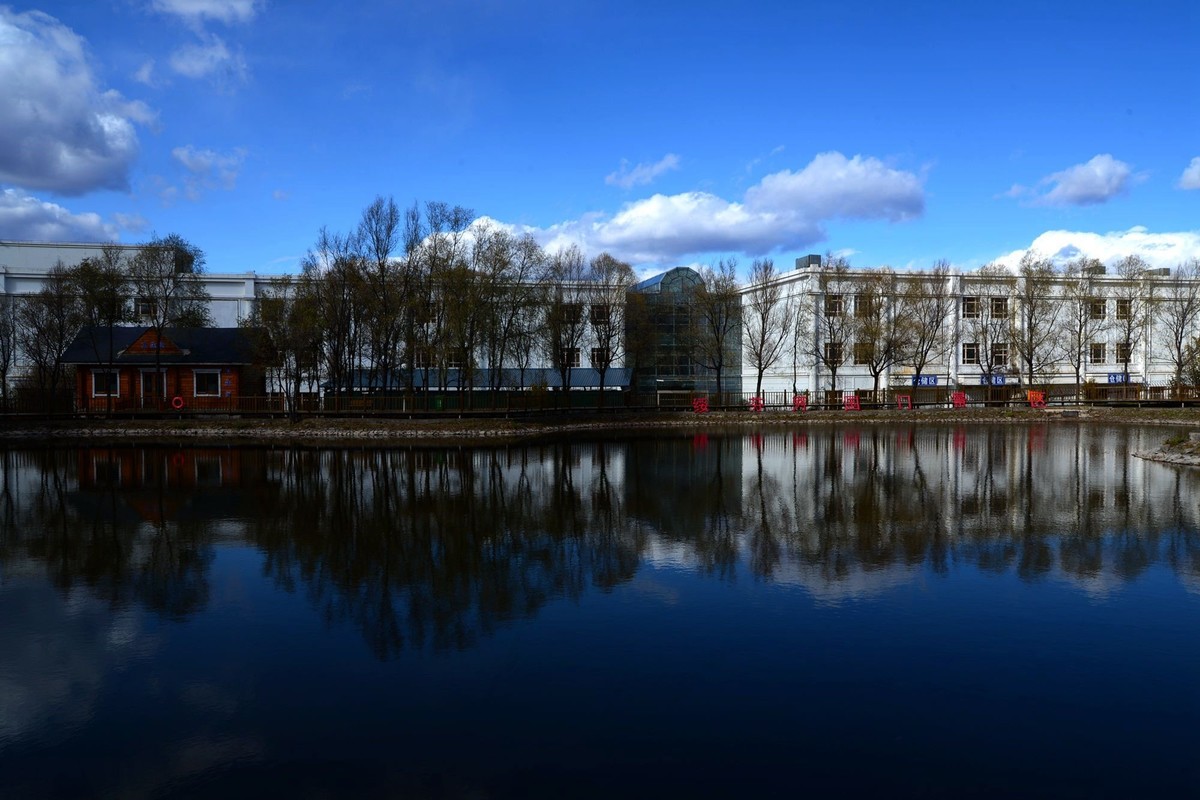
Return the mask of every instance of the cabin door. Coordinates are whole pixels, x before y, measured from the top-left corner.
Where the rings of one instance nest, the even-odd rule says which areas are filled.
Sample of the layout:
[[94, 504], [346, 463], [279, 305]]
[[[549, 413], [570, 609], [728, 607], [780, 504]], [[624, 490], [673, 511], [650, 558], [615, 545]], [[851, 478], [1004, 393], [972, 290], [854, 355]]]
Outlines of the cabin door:
[[142, 370], [140, 376], [140, 389], [141, 407], [154, 409], [161, 408], [166, 395], [166, 375], [165, 370]]

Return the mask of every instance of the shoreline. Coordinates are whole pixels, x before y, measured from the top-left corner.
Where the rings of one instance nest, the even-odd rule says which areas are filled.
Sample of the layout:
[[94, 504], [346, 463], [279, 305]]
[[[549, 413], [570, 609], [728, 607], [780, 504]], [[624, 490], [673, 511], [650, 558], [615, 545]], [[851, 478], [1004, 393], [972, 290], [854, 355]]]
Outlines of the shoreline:
[[[283, 419], [237, 417], [172, 420], [76, 420], [26, 425], [0, 425], [0, 442], [24, 445], [36, 440], [54, 446], [82, 442], [99, 443], [266, 445], [289, 444], [357, 444], [383, 446], [390, 444], [507, 443], [584, 434], [610, 435], [647, 435], [672, 432], [758, 428], [792, 429], [810, 426], [880, 425], [1071, 424], [1200, 426], [1200, 411], [1186, 409], [1086, 408], [1047, 409], [1007, 408], [999, 409], [937, 409], [905, 411], [887, 409], [852, 412], [735, 412], [648, 414], [614, 414], [576, 413], [565, 416], [401, 419], [389, 418], [310, 418], [295, 422]], [[1200, 455], [1175, 450], [1133, 454], [1151, 460], [1200, 465]]]

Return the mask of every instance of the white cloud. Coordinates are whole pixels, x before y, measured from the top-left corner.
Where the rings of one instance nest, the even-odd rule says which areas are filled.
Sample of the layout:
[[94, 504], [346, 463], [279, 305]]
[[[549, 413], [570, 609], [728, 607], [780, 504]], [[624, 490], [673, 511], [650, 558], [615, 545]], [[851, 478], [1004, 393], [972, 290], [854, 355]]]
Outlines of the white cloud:
[[1012, 267], [1019, 263], [1022, 256], [1029, 250], [1050, 258], [1060, 265], [1081, 255], [1097, 259], [1111, 266], [1128, 255], [1138, 255], [1153, 267], [1173, 267], [1193, 258], [1200, 258], [1200, 230], [1190, 231], [1153, 233], [1140, 225], [1127, 230], [1104, 233], [1058, 230], [1048, 231], [1038, 236], [1028, 248], [1017, 250], [996, 259], [999, 263]]
[[639, 163], [630, 170], [628, 160], [622, 159], [619, 170], [606, 176], [605, 183], [627, 189], [642, 185], [647, 185], [663, 173], [680, 168], [680, 156], [669, 152], [662, 159], [652, 164]]
[[91, 212], [76, 214], [59, 205], [38, 199], [20, 190], [11, 188], [0, 190], [0, 239], [22, 241], [48, 241], [89, 242], [108, 241], [117, 239], [117, 225], [105, 223], [99, 215]]
[[155, 73], [155, 61], [151, 59], [142, 64], [134, 73], [132, 77], [137, 82], [149, 86], [153, 86], [157, 85]]
[[254, 18], [263, 4], [262, 0], [151, 0], [150, 5], [154, 10], [170, 15], [178, 17], [192, 25], [197, 25], [207, 20], [213, 20], [228, 24], [248, 22]]
[[838, 218], [901, 221], [913, 219], [923, 214], [924, 192], [921, 179], [912, 173], [890, 168], [875, 158], [858, 156], [848, 159], [839, 152], [821, 153], [799, 172], [786, 170], [769, 175], [747, 191], [741, 201], [727, 200], [709, 192], [695, 191], [672, 195], [658, 194], [626, 204], [614, 214], [593, 213], [544, 228], [521, 227], [512, 230], [531, 233], [549, 250], [576, 244], [589, 253], [606, 251], [637, 264], [670, 264], [684, 257], [714, 252], [738, 252], [754, 256], [782, 249], [806, 247], [825, 238], [824, 223]]
[[27, 188], [48, 190], [66, 195], [76, 195], [97, 189], [127, 189], [129, 169], [140, 150], [135, 125], [153, 123], [154, 115], [143, 103], [125, 100], [119, 93], [99, 87], [87, 59], [85, 41], [50, 15], [35, 11], [18, 14], [0, 5], [0, 92], [0, 180]]
[[282, 202], [288, 200], [290, 197], [290, 193], [285, 190], [277, 189], [272, 192], [272, 198], [277, 201]]
[[150, 226], [148, 221], [139, 214], [126, 214], [117, 212], [112, 214], [112, 218], [115, 225], [124, 230], [134, 233], [139, 233], [147, 230]]
[[1100, 154], [1083, 164], [1078, 164], [1043, 178], [1039, 185], [1050, 186], [1049, 190], [1038, 196], [1035, 202], [1041, 205], [1063, 206], [1068, 205], [1093, 205], [1103, 203], [1127, 191], [1134, 175], [1129, 165], [1108, 154]]
[[170, 58], [170, 66], [177, 73], [189, 78], [198, 79], [213, 75], [243, 81], [246, 76], [247, 69], [244, 57], [240, 52], [230, 50], [223, 40], [216, 36], [204, 34], [201, 43], [184, 45], [175, 51]]
[[1196, 157], [1191, 160], [1189, 165], [1182, 173], [1177, 184], [1179, 188], [1187, 190], [1200, 190], [1200, 157]]
[[222, 153], [209, 149], [197, 149], [191, 145], [174, 148], [171, 153], [174, 160], [186, 169], [189, 174], [185, 181], [185, 189], [188, 199], [197, 200], [204, 190], [216, 188], [231, 190], [236, 187], [236, 182], [247, 151], [239, 147], [228, 153]]

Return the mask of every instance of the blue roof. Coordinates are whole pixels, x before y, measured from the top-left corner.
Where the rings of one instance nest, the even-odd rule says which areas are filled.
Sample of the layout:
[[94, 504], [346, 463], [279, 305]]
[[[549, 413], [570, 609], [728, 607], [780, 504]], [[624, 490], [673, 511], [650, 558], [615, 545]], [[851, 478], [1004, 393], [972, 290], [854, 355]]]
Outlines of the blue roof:
[[688, 267], [677, 267], [662, 273], [651, 277], [635, 285], [631, 291], [647, 293], [658, 293], [670, 291], [677, 291], [686, 285], [690, 287], [700, 285], [702, 280], [696, 271]]

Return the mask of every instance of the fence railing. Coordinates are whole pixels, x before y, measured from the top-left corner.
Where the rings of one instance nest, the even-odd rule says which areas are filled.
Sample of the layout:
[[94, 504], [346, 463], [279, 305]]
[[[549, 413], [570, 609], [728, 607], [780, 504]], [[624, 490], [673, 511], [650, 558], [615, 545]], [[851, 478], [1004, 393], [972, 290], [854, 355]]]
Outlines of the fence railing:
[[173, 398], [112, 398], [111, 406], [105, 399], [95, 399], [86, 407], [79, 407], [70, 397], [40, 398], [30, 394], [16, 394], [0, 402], [0, 417], [70, 417], [175, 418], [224, 415], [239, 416], [422, 416], [517, 415], [535, 413], [694, 412], [699, 398], [708, 411], [791, 412], [802, 406], [807, 412], [844, 410], [846, 397], [855, 397], [862, 410], [951, 407], [951, 392], [962, 392], [969, 407], [1028, 406], [1028, 392], [1041, 392], [1048, 406], [1085, 405], [1163, 405], [1200, 406], [1200, 386], [1084, 386], [1077, 398], [1074, 386], [1050, 385], [1024, 388], [1005, 386], [922, 387], [907, 389], [802, 392], [803, 404], [791, 391], [741, 392], [702, 392], [638, 393], [605, 390], [602, 400], [598, 391], [519, 391], [427, 392], [367, 395], [305, 395], [296, 400], [280, 395], [227, 398], [210, 397], [188, 398], [180, 404]]

